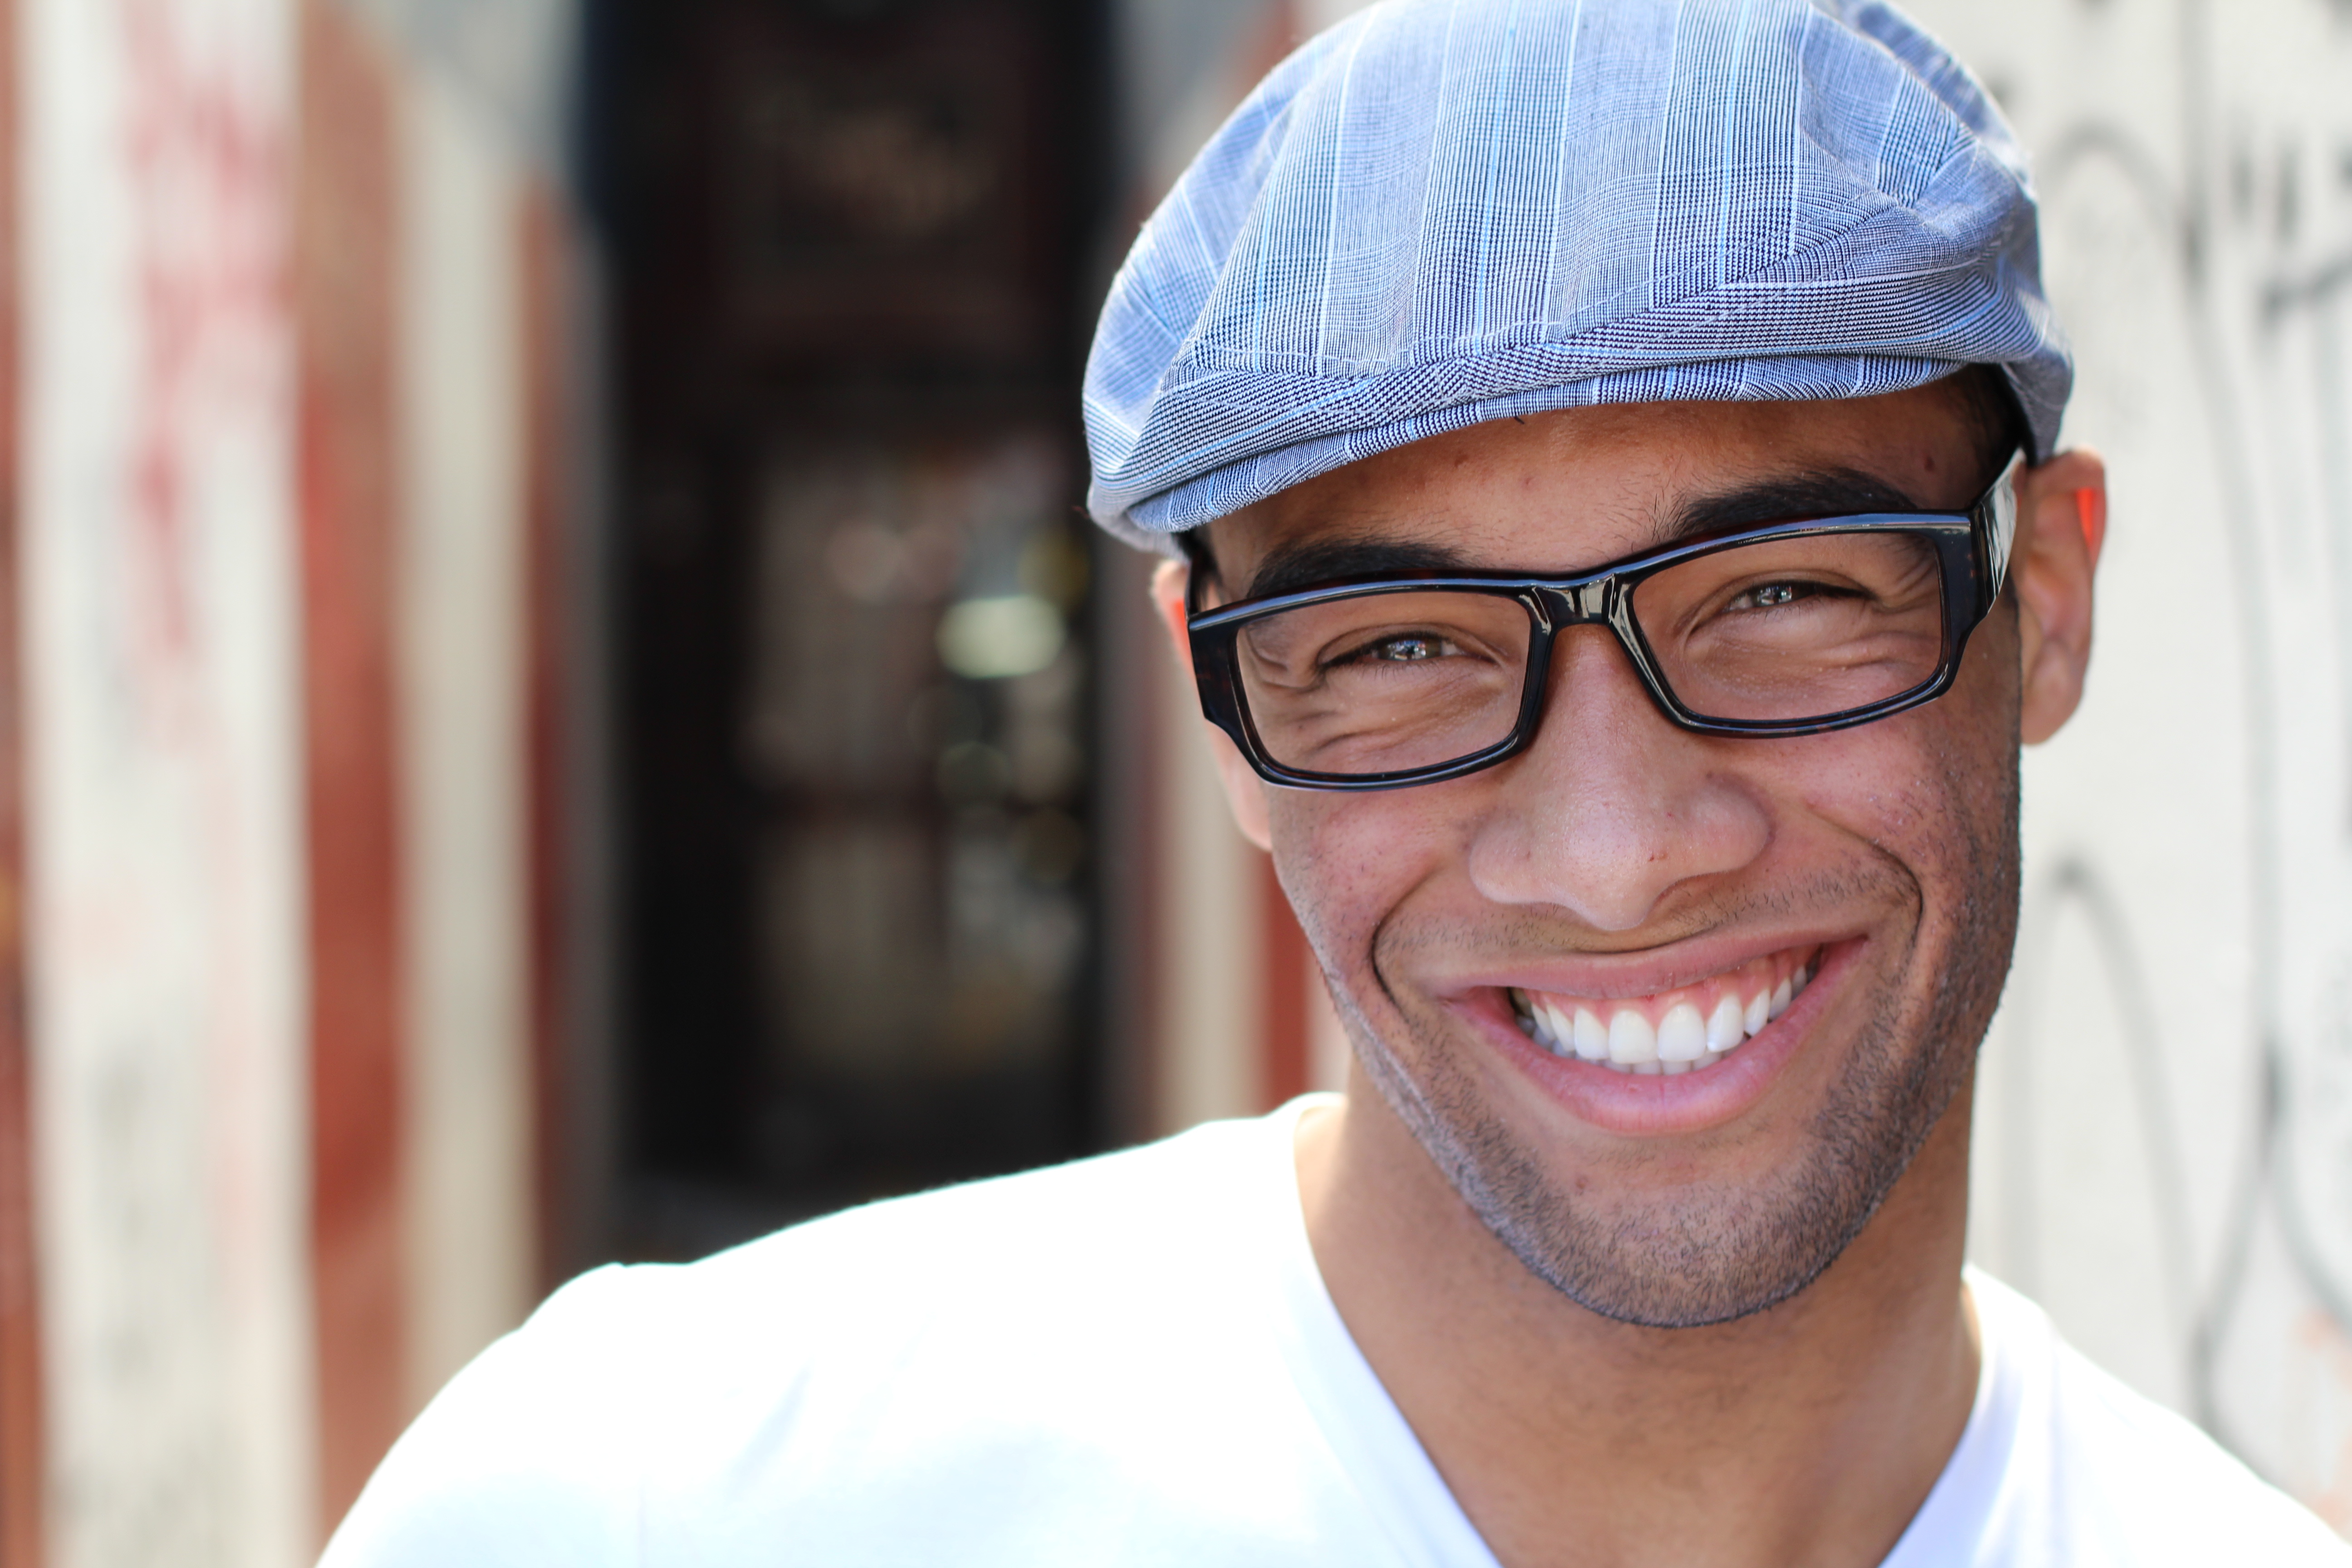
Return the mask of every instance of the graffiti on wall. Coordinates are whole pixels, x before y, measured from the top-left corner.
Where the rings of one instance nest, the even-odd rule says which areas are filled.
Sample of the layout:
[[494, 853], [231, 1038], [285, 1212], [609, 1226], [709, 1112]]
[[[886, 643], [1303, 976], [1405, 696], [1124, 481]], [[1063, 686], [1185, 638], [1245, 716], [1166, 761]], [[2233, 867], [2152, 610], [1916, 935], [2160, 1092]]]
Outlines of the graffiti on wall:
[[35, 0], [24, 5], [26, 484], [25, 511], [31, 991], [54, 1561], [89, 1567], [299, 1563], [310, 1547], [300, 1198], [297, 731], [293, 715], [289, 387], [291, 340], [281, 274], [287, 237], [290, 7], [273, 0]]
[[2067, 437], [2105, 452], [2116, 491], [2093, 680], [2078, 723], [2025, 766], [2026, 892], [2019, 960], [1979, 1089], [1974, 1252], [2042, 1300], [2089, 1354], [2193, 1416], [2344, 1527], [2352, 1526], [2352, 14], [2315, 0], [2233, 5], [2191, 0], [1930, 4], [1915, 7], [1984, 74], [2034, 153], [2053, 299], [2075, 342], [2082, 377]]

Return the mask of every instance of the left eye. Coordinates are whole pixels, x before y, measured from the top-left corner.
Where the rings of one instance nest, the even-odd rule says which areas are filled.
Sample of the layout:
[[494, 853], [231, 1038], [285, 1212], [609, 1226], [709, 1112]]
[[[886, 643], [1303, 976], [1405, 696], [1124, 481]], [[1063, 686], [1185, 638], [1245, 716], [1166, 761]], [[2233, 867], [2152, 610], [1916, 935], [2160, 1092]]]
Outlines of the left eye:
[[1379, 662], [1418, 662], [1440, 657], [1444, 651], [1445, 645], [1437, 638], [1421, 636], [1407, 636], [1390, 638], [1371, 645], [1359, 657]]
[[1816, 596], [1823, 592], [1819, 584], [1785, 581], [1761, 584], [1748, 589], [1733, 598], [1725, 607], [1731, 611], [1772, 608], [1790, 605], [1801, 598]]

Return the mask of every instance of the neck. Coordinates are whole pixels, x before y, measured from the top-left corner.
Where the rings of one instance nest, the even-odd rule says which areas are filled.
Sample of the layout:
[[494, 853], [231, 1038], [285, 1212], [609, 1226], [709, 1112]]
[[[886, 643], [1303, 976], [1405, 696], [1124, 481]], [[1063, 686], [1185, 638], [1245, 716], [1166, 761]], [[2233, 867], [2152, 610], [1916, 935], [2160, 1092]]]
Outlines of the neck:
[[1730, 1324], [1695, 1330], [1649, 1330], [1613, 1322], [1576, 1305], [1531, 1275], [1474, 1215], [1360, 1074], [1342, 1106], [1303, 1122], [1297, 1145], [1301, 1194], [1316, 1259], [1345, 1323], [1458, 1500], [1506, 1568], [1579, 1564], [1878, 1564], [1891, 1549], [1950, 1458], [1973, 1404], [1978, 1362], [1974, 1326], [1959, 1281], [1965, 1221], [1969, 1092], [1964, 1088], [1869, 1226], [1818, 1280], [1783, 1305]]

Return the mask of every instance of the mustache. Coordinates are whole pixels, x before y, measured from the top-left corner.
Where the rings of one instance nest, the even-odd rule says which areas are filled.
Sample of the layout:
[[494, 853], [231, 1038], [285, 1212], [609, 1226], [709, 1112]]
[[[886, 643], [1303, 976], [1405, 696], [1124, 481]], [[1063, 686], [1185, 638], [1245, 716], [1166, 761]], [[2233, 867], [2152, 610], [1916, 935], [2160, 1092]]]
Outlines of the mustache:
[[1549, 957], [1566, 953], [1605, 955], [1646, 952], [1724, 931], [1759, 924], [1792, 923], [1806, 917], [1900, 905], [1918, 912], [1925, 900], [1918, 881], [1906, 867], [1874, 847], [1870, 857], [1837, 868], [1815, 868], [1799, 876], [1778, 875], [1759, 886], [1704, 889], [1675, 896], [1633, 931], [1598, 931], [1555, 906], [1496, 907], [1476, 915], [1391, 913], [1376, 928], [1370, 945], [1375, 970], [1385, 979], [1391, 965], [1423, 952], [1476, 953], [1487, 961]]

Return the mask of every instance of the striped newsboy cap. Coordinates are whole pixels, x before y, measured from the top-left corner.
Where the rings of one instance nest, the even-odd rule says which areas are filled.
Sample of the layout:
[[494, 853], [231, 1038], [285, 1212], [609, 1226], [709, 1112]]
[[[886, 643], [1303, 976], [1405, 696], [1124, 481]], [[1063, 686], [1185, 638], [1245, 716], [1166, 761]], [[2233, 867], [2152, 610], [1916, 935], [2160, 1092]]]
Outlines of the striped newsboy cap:
[[1652, 401], [1842, 398], [1913, 388], [1974, 363], [2003, 367], [2041, 457], [2053, 447], [2073, 376], [2068, 353], [2041, 289], [2035, 205], [2021, 150], [1980, 86], [1940, 44], [1881, 0], [1387, 0], [1319, 35], [1275, 69], [1211, 139], [1145, 226], [1108, 293], [1086, 374], [1085, 415], [1093, 466], [1089, 509], [1113, 532], [1148, 545], [1376, 452], [1486, 420], [1572, 405]]

